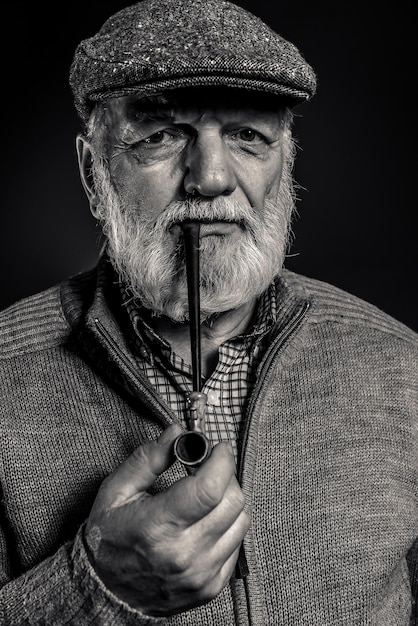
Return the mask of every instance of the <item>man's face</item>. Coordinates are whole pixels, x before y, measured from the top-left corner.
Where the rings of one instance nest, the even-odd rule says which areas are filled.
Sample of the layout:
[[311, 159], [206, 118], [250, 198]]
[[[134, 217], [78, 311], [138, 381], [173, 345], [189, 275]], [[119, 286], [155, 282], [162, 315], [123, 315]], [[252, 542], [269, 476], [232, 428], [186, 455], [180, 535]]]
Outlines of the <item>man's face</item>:
[[[134, 95], [109, 100], [106, 113], [108, 162], [107, 184], [101, 183], [101, 210], [114, 260], [136, 295], [148, 306], [175, 319], [187, 317], [187, 301], [182, 250], [181, 221], [195, 219], [201, 222], [202, 311], [204, 316], [232, 308], [258, 295], [279, 271], [283, 258], [291, 207], [278, 204], [283, 165], [283, 133], [280, 114], [276, 110], [243, 105], [236, 101], [192, 102], [146, 109]], [[130, 232], [124, 243], [111, 240], [122, 230], [122, 222], [115, 227], [115, 220], [120, 218]], [[237, 264], [264, 266], [251, 277], [251, 266], [241, 275], [232, 267]], [[119, 208], [109, 220], [109, 193]], [[292, 204], [291, 191], [285, 191], [287, 205]], [[247, 294], [243, 281], [255, 284]], [[142, 286], [134, 285], [137, 280], [148, 283]], [[123, 255], [132, 257], [129, 261], [120, 259]]]
[[[278, 111], [266, 111], [243, 107], [235, 103], [228, 104], [218, 103], [172, 109], [162, 107], [155, 116], [153, 111], [142, 113], [139, 101], [132, 96], [112, 100], [109, 105], [109, 151], [110, 173], [114, 187], [124, 205], [138, 208], [149, 219], [155, 219], [174, 201], [184, 200], [186, 195], [196, 191], [203, 198], [210, 199], [221, 196], [226, 196], [262, 214], [266, 199], [275, 199], [279, 187], [282, 164], [280, 117]], [[229, 235], [237, 234], [239, 227], [227, 230]]]

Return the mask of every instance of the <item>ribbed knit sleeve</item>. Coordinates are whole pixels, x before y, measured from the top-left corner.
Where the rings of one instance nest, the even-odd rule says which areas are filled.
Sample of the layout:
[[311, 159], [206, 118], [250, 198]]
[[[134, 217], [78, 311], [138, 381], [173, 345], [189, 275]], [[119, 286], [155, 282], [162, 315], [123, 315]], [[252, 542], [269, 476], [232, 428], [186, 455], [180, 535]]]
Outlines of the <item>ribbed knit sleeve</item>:
[[[87, 390], [96, 389], [95, 378], [89, 375], [84, 380], [88, 396], [84, 395], [81, 379], [87, 371], [80, 360], [66, 346], [70, 329], [61, 309], [59, 288], [52, 288], [41, 295], [36, 295], [11, 307], [0, 316], [0, 598], [0, 626], [58, 626], [70, 624], [76, 626], [119, 626], [161, 624], [164, 620], [148, 617], [130, 608], [107, 590], [95, 573], [88, 560], [83, 543], [83, 526], [95, 488], [87, 490], [79, 484], [70, 489], [68, 479], [76, 480], [87, 466], [93, 472], [95, 486], [112, 468], [99, 468], [105, 456], [103, 449], [111, 450], [111, 446], [103, 446], [99, 464], [94, 460], [98, 434], [86, 429], [87, 419], [86, 409], [96, 405]], [[86, 456], [82, 458], [72, 446], [84, 432], [87, 439]], [[27, 489], [19, 498], [11, 495], [27, 484]], [[63, 508], [68, 510], [67, 523], [60, 516]], [[115, 405], [111, 407], [112, 415], [120, 415]]]
[[4, 585], [0, 592], [0, 623], [5, 626], [61, 626], [70, 624], [80, 626], [94, 625], [99, 626], [118, 626], [162, 624], [167, 620], [149, 617], [131, 609], [107, 590], [95, 574], [88, 560], [83, 544], [81, 528], [74, 541], [65, 544], [53, 555], [18, 578]]

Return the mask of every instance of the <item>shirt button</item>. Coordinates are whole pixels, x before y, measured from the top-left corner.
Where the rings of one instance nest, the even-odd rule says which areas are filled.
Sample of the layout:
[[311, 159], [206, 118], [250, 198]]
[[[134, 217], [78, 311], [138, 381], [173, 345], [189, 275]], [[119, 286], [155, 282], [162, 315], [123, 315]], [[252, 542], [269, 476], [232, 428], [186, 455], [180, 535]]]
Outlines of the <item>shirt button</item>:
[[140, 355], [144, 358], [146, 358], [148, 355], [147, 349], [143, 346], [141, 346], [139, 350]]
[[211, 404], [217, 404], [219, 400], [219, 394], [215, 391], [212, 390], [208, 392], [208, 402]]

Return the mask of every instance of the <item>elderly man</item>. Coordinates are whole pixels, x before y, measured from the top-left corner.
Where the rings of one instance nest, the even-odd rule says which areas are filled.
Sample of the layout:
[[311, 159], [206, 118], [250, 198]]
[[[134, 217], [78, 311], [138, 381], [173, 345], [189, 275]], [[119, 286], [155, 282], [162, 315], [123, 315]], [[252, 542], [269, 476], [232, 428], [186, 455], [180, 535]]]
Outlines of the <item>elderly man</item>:
[[[83, 129], [76, 141], [81, 177], [92, 212], [102, 226], [106, 242], [96, 269], [10, 307], [1, 314], [1, 414], [0, 613], [3, 624], [146, 625], [366, 625], [408, 626], [415, 618], [418, 515], [417, 488], [417, 335], [369, 304], [328, 285], [291, 273], [283, 267], [294, 203], [292, 109], [315, 94], [315, 75], [298, 50], [254, 16], [233, 4], [219, 0], [145, 0], [113, 15], [94, 36], [77, 46], [69, 78]], [[209, 449], [205, 459], [191, 467], [174, 455], [174, 446], [190, 423], [190, 406], [195, 380], [206, 403], [202, 417]], [[196, 378], [189, 288], [186, 223], [197, 226], [200, 269], [198, 305], [201, 368]]]

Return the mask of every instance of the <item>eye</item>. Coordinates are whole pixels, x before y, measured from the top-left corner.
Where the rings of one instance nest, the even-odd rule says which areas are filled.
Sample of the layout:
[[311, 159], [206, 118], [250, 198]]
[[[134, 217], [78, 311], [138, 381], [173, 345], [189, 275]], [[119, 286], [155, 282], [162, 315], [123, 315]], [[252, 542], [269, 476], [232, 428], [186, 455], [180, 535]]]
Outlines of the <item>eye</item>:
[[269, 143], [264, 134], [250, 126], [244, 126], [231, 129], [229, 134], [226, 135], [226, 141], [233, 151], [234, 150], [241, 151], [256, 156], [260, 156], [266, 153], [269, 147]]
[[250, 128], [245, 128], [241, 130], [240, 130], [238, 134], [239, 138], [244, 141], [249, 142], [251, 142], [258, 138], [259, 138], [259, 136], [257, 132]]
[[165, 132], [163, 131], [157, 131], [142, 141], [147, 144], [158, 144], [162, 142], [164, 140], [165, 136]]
[[140, 140], [137, 145], [142, 148], [157, 149], [167, 149], [171, 147], [176, 146], [180, 149], [181, 146], [187, 138], [185, 134], [181, 128], [175, 127], [171, 128], [163, 128], [152, 133]]
[[131, 149], [134, 156], [142, 163], [166, 159], [180, 153], [187, 144], [188, 136], [181, 128], [175, 127], [163, 127], [157, 128], [148, 129], [144, 129], [143, 133], [143, 138], [132, 144]]

